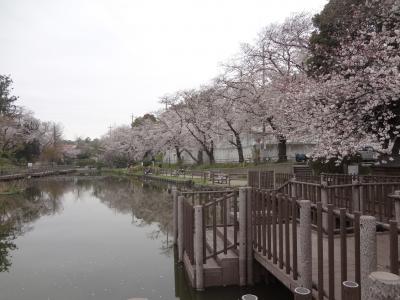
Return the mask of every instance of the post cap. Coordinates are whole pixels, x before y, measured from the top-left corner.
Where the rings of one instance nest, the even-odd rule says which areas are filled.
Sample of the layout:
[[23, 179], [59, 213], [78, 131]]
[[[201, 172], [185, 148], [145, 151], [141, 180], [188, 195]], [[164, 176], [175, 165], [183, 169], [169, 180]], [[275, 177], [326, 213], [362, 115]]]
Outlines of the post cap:
[[343, 286], [350, 288], [358, 288], [359, 286], [359, 284], [353, 281], [343, 281]]
[[400, 276], [397, 275], [392, 273], [379, 271], [375, 271], [377, 272], [372, 272], [369, 276], [370, 279], [373, 280], [385, 283], [385, 284], [396, 285], [400, 285]]
[[311, 293], [310, 289], [303, 287], [296, 287], [294, 291], [296, 295], [297, 294], [302, 295], [307, 295], [311, 294]]
[[247, 295], [243, 295], [241, 298], [241, 300], [258, 300], [258, 297], [254, 295], [250, 294], [245, 294]]
[[388, 197], [396, 199], [400, 199], [400, 190], [395, 190], [392, 194], [388, 195]]

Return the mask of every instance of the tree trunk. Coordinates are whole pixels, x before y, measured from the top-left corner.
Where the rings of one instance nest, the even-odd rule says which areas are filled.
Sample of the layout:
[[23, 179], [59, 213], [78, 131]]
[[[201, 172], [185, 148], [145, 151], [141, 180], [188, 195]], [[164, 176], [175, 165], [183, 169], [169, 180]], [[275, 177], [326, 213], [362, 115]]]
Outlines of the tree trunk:
[[400, 138], [395, 138], [394, 143], [392, 148], [391, 153], [393, 157], [399, 157], [400, 145]]
[[282, 135], [279, 135], [278, 138], [278, 162], [283, 162], [287, 161], [286, 143], [286, 137]]
[[198, 152], [197, 159], [189, 150], [185, 149], [182, 151], [185, 151], [192, 159], [192, 160], [196, 162], [196, 164], [201, 164], [202, 162], [202, 156], [200, 157]]
[[182, 164], [182, 155], [181, 157], [182, 152], [177, 145], [176, 147], [175, 145], [175, 149], [177, 158], [177, 164], [180, 165]]
[[236, 142], [236, 146], [238, 154], [239, 159], [239, 163], [243, 163], [244, 161], [243, 149], [241, 141], [240, 136], [239, 134], [235, 134]]
[[211, 164], [215, 164], [214, 149], [214, 144], [212, 140], [211, 143], [210, 149], [205, 149], [205, 151], [209, 159], [209, 163]]
[[202, 163], [203, 165], [203, 152], [202, 150], [198, 150], [197, 159], [197, 164], [201, 165]]

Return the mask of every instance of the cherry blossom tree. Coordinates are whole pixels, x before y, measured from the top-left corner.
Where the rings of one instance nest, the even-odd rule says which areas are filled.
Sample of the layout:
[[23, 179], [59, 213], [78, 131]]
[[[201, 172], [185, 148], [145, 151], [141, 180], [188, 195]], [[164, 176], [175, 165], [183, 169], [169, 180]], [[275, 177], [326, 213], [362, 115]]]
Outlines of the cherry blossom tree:
[[306, 71], [305, 60], [307, 56], [309, 45], [309, 38], [313, 29], [310, 16], [303, 14], [298, 14], [290, 17], [281, 24], [272, 24], [266, 27], [259, 35], [255, 43], [251, 44], [244, 44], [241, 52], [234, 63], [228, 64], [228, 76], [226, 82], [233, 88], [239, 89], [245, 97], [241, 98], [246, 112], [253, 114], [260, 122], [262, 132], [266, 132], [264, 127], [269, 126], [275, 133], [279, 142], [279, 160], [286, 160], [286, 138], [281, 127], [285, 122], [287, 115], [283, 102], [289, 101], [288, 94], [291, 90], [287, 86], [293, 86], [293, 82]]
[[[159, 113], [158, 120], [158, 131], [156, 134], [157, 145], [156, 148], [160, 151], [166, 151], [170, 149], [174, 149], [176, 156], [178, 164], [180, 164], [184, 161], [182, 156], [184, 152], [190, 155], [195, 162], [198, 158], [194, 156], [188, 147], [195, 142], [185, 126], [183, 121], [172, 109], [168, 109]], [[163, 97], [162, 102], [169, 102], [168, 97]]]
[[231, 136], [234, 138], [228, 138], [228, 142], [236, 148], [238, 155], [238, 162], [244, 162], [243, 146], [242, 145], [241, 134], [248, 133], [251, 131], [251, 127], [255, 124], [252, 121], [252, 117], [249, 113], [248, 114], [243, 106], [242, 98], [246, 96], [238, 86], [234, 86], [235, 83], [226, 79], [226, 77], [222, 76], [215, 80], [214, 92], [212, 105], [215, 113], [218, 124], [215, 125], [212, 129], [216, 134], [222, 137]]
[[[216, 120], [216, 114], [212, 105], [213, 101], [212, 100], [214, 90], [210, 87], [204, 87], [199, 90], [188, 90], [177, 93], [175, 97], [171, 98], [169, 109], [173, 111], [179, 118], [186, 130], [206, 154], [211, 164], [215, 163], [214, 152], [214, 141], [215, 135], [212, 127], [218, 126]], [[202, 163], [202, 157], [200, 156], [197, 160], [198, 163]]]
[[[381, 2], [370, 1], [360, 6], [356, 12], [357, 22], [355, 22], [356, 28], [349, 28], [350, 35], [338, 38], [339, 45], [334, 50], [330, 50], [331, 55], [330, 60], [335, 62], [330, 71], [309, 79], [297, 95], [299, 104], [307, 102], [309, 109], [305, 115], [314, 131], [318, 136], [318, 144], [314, 153], [316, 157], [335, 157], [342, 158], [356, 153], [358, 148], [367, 144], [374, 145], [378, 151], [398, 155], [400, 144], [399, 134], [400, 130], [400, 110], [399, 106], [400, 92], [400, 57], [399, 53], [400, 37], [400, 1], [395, 0]], [[310, 110], [310, 100], [313, 105]], [[365, 16], [360, 19], [359, 15]]]
[[101, 140], [102, 156], [103, 160], [120, 166], [124, 165], [129, 164], [137, 160], [142, 160], [144, 153], [144, 149], [137, 134], [134, 134], [134, 130], [129, 126], [125, 125], [114, 128], [110, 131], [109, 135], [105, 135]]

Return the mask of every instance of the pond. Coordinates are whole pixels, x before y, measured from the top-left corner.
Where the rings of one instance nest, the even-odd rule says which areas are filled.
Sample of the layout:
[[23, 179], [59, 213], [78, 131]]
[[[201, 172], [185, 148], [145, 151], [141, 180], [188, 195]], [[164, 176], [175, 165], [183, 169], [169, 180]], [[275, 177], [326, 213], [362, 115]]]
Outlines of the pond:
[[197, 300], [226, 300], [239, 299], [242, 294], [251, 292], [258, 295], [260, 299], [292, 299], [290, 293], [280, 285], [258, 285], [250, 289], [242, 289], [235, 287], [217, 288], [197, 293], [188, 286], [183, 269], [176, 261], [170, 233], [172, 229], [172, 202], [165, 186], [150, 185], [127, 179], [113, 177], [107, 178], [85, 178], [63, 177], [29, 182], [29, 187], [25, 193], [12, 196], [0, 196], [0, 300], [125, 300], [133, 298]]

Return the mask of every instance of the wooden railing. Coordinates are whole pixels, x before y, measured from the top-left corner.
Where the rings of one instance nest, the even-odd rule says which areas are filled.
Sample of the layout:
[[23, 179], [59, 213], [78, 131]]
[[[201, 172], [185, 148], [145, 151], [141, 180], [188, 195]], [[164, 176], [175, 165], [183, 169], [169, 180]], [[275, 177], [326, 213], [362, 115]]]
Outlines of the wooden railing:
[[[238, 213], [237, 192], [233, 191], [230, 193], [226, 194], [219, 198], [215, 198], [203, 206], [203, 221], [204, 231], [203, 242], [204, 264], [208, 258], [214, 258], [221, 253], [227, 254], [228, 249], [237, 249], [238, 219]], [[233, 228], [233, 244], [228, 244], [228, 227]], [[206, 231], [212, 231], [212, 243], [207, 243], [206, 238]], [[218, 247], [217, 240], [219, 236], [223, 242], [222, 247]]]
[[[237, 198], [238, 190], [232, 190], [212, 191], [204, 191], [182, 192], [181, 193], [185, 198], [185, 206], [184, 210], [191, 211], [191, 215], [188, 211], [185, 216], [191, 216], [186, 221], [189, 227], [193, 224], [193, 212], [194, 206], [198, 205], [202, 206], [203, 224], [203, 259], [205, 264], [208, 258], [215, 258], [218, 254], [222, 253], [226, 254], [229, 249], [237, 249], [238, 225], [238, 205]], [[231, 228], [232, 232], [233, 242], [228, 242], [228, 228]], [[193, 229], [189, 229], [188, 234], [192, 231], [192, 237], [185, 235], [185, 239], [190, 239], [191, 243], [193, 241], [194, 234]], [[193, 246], [194, 245], [187, 241], [189, 252], [192, 255]], [[207, 243], [207, 232], [211, 232], [212, 241]], [[222, 247], [217, 243], [217, 239], [222, 239], [223, 243]]]
[[[356, 182], [330, 185], [290, 180], [278, 190], [273, 190], [254, 188], [241, 188], [239, 195], [237, 190], [180, 192], [180, 197], [184, 199], [183, 212], [183, 248], [192, 265], [205, 264], [208, 259], [216, 259], [221, 254], [232, 250], [239, 255], [239, 259], [249, 256], [248, 245], [257, 253], [256, 260], [262, 259], [265, 263], [274, 266], [273, 272], [280, 272], [279, 279], [288, 278], [290, 287], [303, 285], [309, 281], [309, 288], [313, 288], [316, 299], [342, 299], [342, 281], [353, 281], [361, 286], [362, 282], [361, 265], [362, 261], [360, 248], [368, 239], [361, 240], [362, 226], [366, 219], [363, 212], [354, 207], [353, 196], [357, 195]], [[376, 228], [383, 233], [375, 236], [383, 246], [379, 246], [380, 268], [395, 274], [399, 274], [398, 236], [400, 231], [398, 220], [393, 220], [393, 212], [389, 213], [388, 209], [383, 209], [371, 204], [373, 209], [365, 208], [370, 214], [374, 213], [376, 221]], [[373, 186], [383, 186], [397, 188], [398, 182], [358, 183], [359, 191], [366, 193], [363, 188]], [[250, 270], [244, 271], [239, 267], [240, 274], [252, 274]], [[195, 237], [198, 245], [202, 244], [200, 248], [194, 247]], [[313, 262], [314, 268], [303, 262]], [[371, 203], [380, 202], [371, 197]], [[248, 250], [243, 250], [239, 245], [243, 246]], [[239, 221], [239, 206], [241, 213]], [[342, 192], [336, 193], [339, 188]], [[385, 216], [382, 211], [387, 211]]]
[[274, 175], [274, 171], [261, 171], [252, 170], [248, 171], [248, 186], [266, 189], [274, 189], [274, 181], [275, 183]]
[[283, 173], [275, 173], [275, 184], [274, 188], [278, 188], [283, 186], [284, 185], [288, 182], [289, 182], [292, 177], [293, 179], [293, 174]]
[[[315, 215], [316, 223], [312, 226], [316, 234], [316, 239], [311, 239], [310, 251], [316, 251], [317, 263], [316, 274], [313, 274], [316, 279], [313, 284], [317, 298], [321, 300], [325, 297], [331, 300], [341, 298], [337, 294], [337, 287], [344, 281], [350, 280], [360, 284], [360, 220], [361, 212], [349, 213], [346, 208], [336, 208], [332, 203], [324, 207], [321, 202], [311, 203], [311, 215]], [[262, 255], [294, 281], [300, 280], [302, 274], [299, 274], [299, 244], [298, 235], [300, 208], [300, 200], [272, 191], [252, 188], [251, 193], [252, 221], [253, 249]], [[378, 222], [378, 227], [389, 233], [387, 237], [388, 241], [387, 256], [389, 258], [388, 271], [395, 274], [399, 274], [398, 248], [398, 235], [400, 231], [397, 221], [392, 220], [387, 223]], [[340, 283], [335, 276], [336, 272], [340, 272]], [[328, 280], [324, 280], [326, 275]]]
[[297, 219], [297, 203], [288, 197], [281, 194], [277, 194], [268, 191], [257, 189], [252, 189], [251, 193], [253, 246], [256, 250], [264, 255], [281, 269], [285, 268], [286, 274], [290, 274], [294, 280], [298, 280], [298, 267], [297, 263], [298, 259], [297, 242], [297, 222], [292, 222]]
[[331, 204], [337, 207], [346, 208], [349, 212], [358, 211], [365, 215], [372, 215], [377, 217], [380, 222], [387, 222], [394, 217], [394, 200], [388, 196], [396, 190], [400, 190], [400, 179], [398, 182], [392, 181], [384, 182], [381, 178], [381, 182], [367, 182], [355, 180], [349, 183], [338, 184], [332, 185], [327, 182], [323, 183], [306, 182], [298, 181], [297, 178], [288, 183], [289, 188], [286, 186], [277, 190], [286, 194], [292, 197], [309, 200], [313, 203], [322, 202], [326, 204]]
[[400, 176], [367, 176], [336, 174], [323, 174], [319, 176], [311, 175], [298, 175], [295, 177], [291, 174], [274, 173], [274, 171], [249, 171], [248, 178], [248, 185], [252, 187], [258, 188], [275, 190], [289, 196], [309, 200], [313, 203], [321, 202], [325, 205], [332, 204], [336, 207], [346, 208], [350, 212], [359, 211], [363, 214], [367, 214], [375, 216], [382, 222], [388, 222], [393, 216], [394, 208], [393, 199], [388, 196], [396, 190], [400, 190]]

